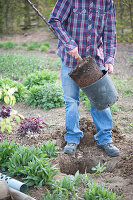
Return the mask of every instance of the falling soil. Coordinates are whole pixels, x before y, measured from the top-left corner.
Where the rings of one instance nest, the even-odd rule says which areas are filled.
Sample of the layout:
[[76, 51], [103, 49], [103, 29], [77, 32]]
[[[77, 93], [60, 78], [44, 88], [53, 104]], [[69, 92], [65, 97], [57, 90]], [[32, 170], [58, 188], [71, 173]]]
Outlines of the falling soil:
[[81, 88], [89, 85], [95, 82], [100, 79], [103, 75], [103, 73], [99, 68], [95, 61], [90, 57], [92, 56], [87, 56], [87, 57], [82, 60], [84, 61], [82, 61], [75, 67], [73, 71], [69, 73], [69, 75]]

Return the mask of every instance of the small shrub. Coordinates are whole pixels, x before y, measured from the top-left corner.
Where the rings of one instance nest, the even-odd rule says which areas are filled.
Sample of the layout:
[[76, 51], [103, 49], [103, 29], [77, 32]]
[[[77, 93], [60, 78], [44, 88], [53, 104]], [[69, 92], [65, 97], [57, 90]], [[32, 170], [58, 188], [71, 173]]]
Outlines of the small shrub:
[[75, 197], [74, 199], [78, 199], [76, 194], [77, 190], [76, 192], [75, 186], [74, 177], [70, 176], [64, 176], [64, 178], [60, 181], [55, 181], [52, 185], [53, 189], [54, 189], [52, 193], [51, 194], [48, 190], [46, 193], [43, 197], [44, 197], [44, 200], [48, 200], [46, 199], [53, 200], [68, 200], [73, 198], [70, 197], [74, 196]]
[[100, 162], [99, 162], [97, 166], [92, 168], [92, 171], [95, 171], [95, 174], [94, 175], [99, 176], [102, 175], [100, 174], [106, 170], [107, 162], [105, 162], [105, 163], [101, 165]]
[[[22, 83], [20, 83], [16, 81], [10, 80], [12, 79], [4, 78], [6, 79], [1, 78], [0, 81], [0, 88], [2, 89], [6, 87], [4, 86], [11, 88], [16, 88], [16, 92], [15, 90], [14, 95], [15, 97], [17, 102], [25, 101], [24, 100], [25, 96], [27, 92], [27, 90]], [[4, 95], [2, 95], [1, 100], [2, 102], [4, 99]]]
[[44, 70], [42, 71], [37, 71], [34, 73], [33, 73], [27, 77], [25, 79], [23, 83], [28, 89], [33, 86], [36, 85], [43, 85], [47, 82], [51, 82], [52, 83], [56, 82], [56, 81], [58, 78], [58, 74], [49, 70]]
[[20, 145], [14, 145], [16, 144], [12, 141], [11, 143], [6, 140], [4, 140], [0, 142], [0, 167], [2, 171], [4, 171], [9, 168], [8, 167], [9, 158], [11, 158], [11, 155], [17, 150], [15, 149], [19, 149]]
[[39, 149], [40, 148], [35, 148], [34, 146], [30, 147], [28, 146], [26, 147], [22, 146], [18, 149], [16, 149], [16, 150], [9, 159], [8, 166], [9, 175], [12, 176], [17, 175], [15, 176], [19, 176], [23, 175], [23, 171], [25, 166], [28, 166], [28, 163], [33, 160], [33, 159], [35, 155], [39, 156], [41, 153]]
[[10, 105], [11, 107], [12, 105], [13, 107], [16, 102], [16, 100], [14, 96], [14, 92], [16, 91], [16, 88], [9, 88], [5, 86], [5, 87], [0, 90], [0, 98], [1, 98], [3, 94], [4, 98], [4, 103], [5, 103], [10, 106], [7, 107], [3, 106], [2, 106], [0, 114], [0, 127], [2, 134], [6, 129], [9, 132], [11, 132], [12, 128], [15, 124], [16, 123], [20, 123], [22, 117], [23, 119], [23, 116], [17, 113], [17, 111], [11, 109]]
[[3, 44], [3, 48], [6, 50], [14, 48], [17, 46], [17, 43], [10, 41], [5, 42]]
[[27, 42], [22, 42], [21, 46], [22, 45], [23, 46], [27, 46], [28, 45]]
[[20, 50], [22, 49], [22, 46], [16, 46], [15, 49]]
[[35, 42], [30, 43], [37, 48], [40, 47], [41, 44], [37, 41], [33, 41]]
[[0, 48], [3, 48], [4, 44], [3, 46], [3, 43], [0, 43]]
[[0, 112], [0, 117], [5, 118], [9, 117], [11, 112], [11, 106], [6, 106], [8, 107], [2, 106]]
[[49, 42], [45, 42], [40, 46], [40, 50], [43, 51], [47, 51], [47, 50], [50, 46]]
[[39, 42], [35, 41], [33, 42], [27, 46], [27, 50], [33, 50], [39, 47], [40, 47], [41, 44]]
[[31, 44], [27, 46], [27, 49], [28, 51], [36, 49], [36, 46], [35, 46]]
[[0, 129], [1, 133], [5, 133], [3, 132], [7, 130], [9, 132], [11, 132], [13, 126], [15, 126], [15, 125], [20, 123], [21, 119], [23, 119], [23, 116], [22, 115], [17, 113], [18, 112], [12, 109], [11, 108], [10, 106], [4, 107], [6, 106], [2, 106], [2, 109], [0, 113], [1, 117], [0, 115]]
[[24, 118], [26, 119], [22, 120], [19, 126], [18, 131], [20, 133], [34, 132], [35, 133], [41, 133], [46, 126], [48, 126], [47, 124], [38, 118]]
[[43, 44], [40, 48], [41, 51], [47, 51], [48, 47], [44, 45]]
[[93, 180], [93, 183], [88, 185], [89, 189], [85, 190], [84, 192], [84, 196], [86, 200], [92, 200], [97, 199], [101, 200], [99, 199], [103, 200], [101, 199], [108, 200], [119, 200], [123, 197], [121, 196], [122, 197], [118, 197], [117, 198], [116, 193], [110, 192], [108, 188], [108, 190], [105, 189], [103, 185], [97, 186]]
[[32, 106], [42, 108], [46, 110], [53, 108], [60, 107], [64, 105], [64, 102], [63, 93], [60, 85], [54, 84], [46, 84], [43, 86], [34, 86], [29, 90], [30, 92], [26, 100], [28, 105], [34, 105]]
[[50, 46], [49, 42], [45, 42], [41, 45], [45, 46], [50, 47]]
[[40, 147], [41, 151], [46, 154], [48, 154], [46, 155], [50, 158], [55, 157], [57, 157], [57, 155], [58, 147], [56, 146], [55, 145], [53, 142], [48, 141], [45, 143], [44, 141], [43, 143]]
[[40, 159], [36, 157], [34, 157], [34, 159], [30, 162], [28, 162], [28, 166], [25, 166], [23, 172], [23, 174], [26, 176], [22, 179], [26, 180], [25, 183], [29, 186], [37, 185], [38, 186], [42, 186], [46, 184], [50, 184], [51, 183], [51, 179], [58, 173], [58, 170], [54, 167], [56, 166], [51, 166], [51, 164], [48, 160], [48, 158], [40, 158]]

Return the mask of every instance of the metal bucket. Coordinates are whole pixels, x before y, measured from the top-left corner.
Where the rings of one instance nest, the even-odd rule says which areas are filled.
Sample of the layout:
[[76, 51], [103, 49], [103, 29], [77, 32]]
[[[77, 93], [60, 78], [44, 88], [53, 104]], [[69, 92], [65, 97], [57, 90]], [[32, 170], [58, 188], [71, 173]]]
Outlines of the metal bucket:
[[118, 99], [118, 94], [109, 75], [108, 76], [108, 72], [105, 72], [104, 76], [97, 81], [85, 87], [80, 88], [82, 89], [82, 90], [86, 95], [91, 102], [97, 110], [103, 110], [109, 107], [115, 103]]

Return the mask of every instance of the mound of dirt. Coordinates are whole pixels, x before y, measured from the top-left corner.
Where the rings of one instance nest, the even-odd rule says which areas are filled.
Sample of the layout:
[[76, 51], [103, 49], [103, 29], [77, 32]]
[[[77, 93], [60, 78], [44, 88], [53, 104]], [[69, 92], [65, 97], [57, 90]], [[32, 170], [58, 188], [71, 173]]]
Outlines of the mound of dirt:
[[[70, 155], [62, 154], [59, 156], [59, 161], [60, 171], [63, 173], [70, 174], [74, 174], [79, 170], [80, 173], [84, 173], [85, 171], [89, 173], [92, 173], [92, 167], [95, 167], [99, 162], [102, 164], [106, 162], [108, 163], [107, 166], [106, 171], [111, 172], [113, 171], [116, 166], [116, 164], [120, 161], [120, 157], [118, 158], [111, 158], [105, 154], [103, 150], [98, 149], [96, 143], [95, 145], [94, 136], [96, 134], [96, 130], [94, 125], [92, 121], [91, 121], [86, 118], [82, 118], [80, 121], [80, 128], [84, 133], [84, 137], [85, 138], [81, 139], [80, 145], [78, 147], [77, 151], [74, 155]], [[116, 125], [112, 131], [113, 140], [116, 143], [121, 141], [125, 139]], [[60, 141], [61, 147], [64, 147], [64, 137], [65, 131], [63, 130], [61, 135], [61, 130], [59, 131], [58, 129], [58, 133], [56, 135], [60, 134], [60, 139], [58, 138]]]

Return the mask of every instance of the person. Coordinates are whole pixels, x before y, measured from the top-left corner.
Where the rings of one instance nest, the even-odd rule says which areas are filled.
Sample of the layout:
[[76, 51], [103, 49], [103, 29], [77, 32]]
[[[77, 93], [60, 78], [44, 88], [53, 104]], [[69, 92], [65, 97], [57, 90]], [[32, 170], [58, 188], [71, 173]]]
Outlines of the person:
[[[108, 70], [108, 73], [112, 74], [113, 72], [114, 59], [116, 51], [116, 26], [115, 9], [113, 0], [57, 0], [54, 8], [49, 17], [48, 21], [53, 29], [54, 29], [59, 39], [57, 54], [61, 59], [61, 78], [63, 91], [64, 95], [65, 105], [65, 123], [66, 129], [65, 140], [67, 144], [64, 148], [64, 153], [70, 154], [74, 154], [80, 142], [81, 138], [83, 138], [83, 133], [79, 127], [79, 112], [78, 108], [80, 103], [80, 89], [78, 85], [69, 77], [68, 73], [77, 65], [78, 61], [77, 59], [79, 54], [83, 58], [89, 55], [96, 61], [101, 70]], [[106, 154], [110, 156], [119, 156], [119, 149], [113, 145], [111, 132], [113, 125], [111, 113], [109, 108], [104, 110], [100, 111], [95, 108], [90, 101], [91, 105], [91, 110], [90, 110], [97, 132], [94, 136], [96, 142], [98, 147], [105, 150]]]

